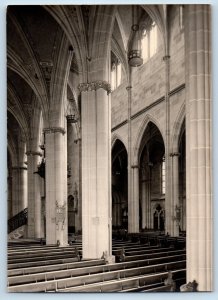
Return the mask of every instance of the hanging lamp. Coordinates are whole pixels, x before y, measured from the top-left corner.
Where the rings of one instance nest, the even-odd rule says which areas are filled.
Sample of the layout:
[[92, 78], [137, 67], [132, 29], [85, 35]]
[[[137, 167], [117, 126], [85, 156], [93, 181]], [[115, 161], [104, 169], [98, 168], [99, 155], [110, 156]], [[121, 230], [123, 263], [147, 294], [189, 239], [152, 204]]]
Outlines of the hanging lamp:
[[141, 39], [138, 22], [137, 6], [134, 5], [132, 10], [133, 18], [133, 24], [131, 28], [132, 30], [132, 39], [131, 48], [128, 54], [128, 61], [130, 66], [133, 67], [137, 67], [142, 65], [143, 64], [143, 60], [141, 56]]
[[67, 112], [66, 119], [67, 119], [67, 123], [77, 123], [78, 121], [78, 120], [75, 115], [73, 107], [73, 99], [69, 99], [68, 102]]

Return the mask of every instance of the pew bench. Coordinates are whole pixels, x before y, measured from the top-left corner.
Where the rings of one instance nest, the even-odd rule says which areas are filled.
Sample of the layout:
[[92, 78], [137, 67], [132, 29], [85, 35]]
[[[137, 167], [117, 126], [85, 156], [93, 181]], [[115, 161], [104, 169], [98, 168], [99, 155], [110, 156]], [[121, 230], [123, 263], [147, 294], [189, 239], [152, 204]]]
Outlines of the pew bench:
[[23, 275], [12, 276], [8, 277], [8, 286], [16, 285], [26, 283], [38, 282], [42, 281], [58, 279], [68, 277], [73, 277], [83, 275], [87, 275], [104, 272], [108, 272], [125, 269], [126, 270], [132, 268], [139, 268], [143, 266], [153, 266], [165, 263], [175, 262], [176, 261], [185, 260], [186, 256], [177, 255], [173, 257], [166, 257], [155, 259], [140, 261], [127, 262], [115, 264], [107, 265], [103, 264], [89, 266], [88, 263], [84, 262], [83, 266], [78, 266], [78, 268], [69, 268], [69, 266], [64, 270], [47, 271], [40, 270], [41, 272]]
[[[167, 277], [169, 272], [160, 272], [162, 273], [146, 275], [130, 278], [121, 279], [118, 281], [114, 281], [104, 282], [97, 284], [93, 284], [85, 285], [81, 287], [75, 287], [57, 290], [56, 292], [124, 292], [129, 290], [130, 289], [142, 287], [144, 288], [149, 285], [154, 284], [162, 284], [162, 286], [164, 281]], [[186, 271], [185, 269], [182, 269], [173, 271], [172, 272], [175, 277], [175, 273], [178, 277], [184, 277], [184, 275]]]
[[77, 268], [93, 266], [97, 265], [101, 265], [105, 264], [105, 261], [102, 259], [98, 259], [100, 260], [86, 260], [78, 262], [78, 261], [70, 263], [59, 264], [49, 265], [39, 266], [35, 267], [31, 267], [12, 269], [8, 270], [8, 278], [12, 276], [24, 275], [35, 274], [44, 272], [48, 272], [53, 271], [70, 269]]
[[[22, 284], [8, 287], [8, 292], [40, 292], [52, 290], [52, 291], [56, 291], [60, 289], [65, 289], [69, 287], [79, 286], [88, 284], [93, 283], [102, 282], [112, 280], [119, 280], [127, 277], [131, 277], [154, 273], [154, 274], [166, 271], [180, 269], [184, 269], [186, 264], [186, 260], [181, 260], [183, 261], [179, 261], [148, 266], [128, 269], [113, 271], [104, 272], [81, 276], [64, 278], [64, 279], [46, 281], [47, 279], [47, 274], [45, 274], [45, 281], [41, 282], [26, 284]], [[68, 273], [67, 276], [73, 276]]]

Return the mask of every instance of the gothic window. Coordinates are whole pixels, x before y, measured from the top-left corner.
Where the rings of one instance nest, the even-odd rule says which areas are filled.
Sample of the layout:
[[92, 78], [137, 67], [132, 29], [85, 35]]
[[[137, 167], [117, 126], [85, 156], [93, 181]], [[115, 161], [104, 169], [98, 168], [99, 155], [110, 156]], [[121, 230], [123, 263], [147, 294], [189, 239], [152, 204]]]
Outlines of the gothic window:
[[111, 89], [114, 90], [121, 84], [122, 67], [121, 63], [117, 57], [112, 53], [111, 62]]
[[157, 27], [155, 23], [156, 22], [152, 22], [150, 26], [148, 26], [142, 30], [142, 41], [141, 39], [142, 55], [143, 61], [145, 62], [154, 55], [157, 51]]
[[179, 8], [179, 23], [180, 29], [181, 31], [184, 27], [184, 9], [183, 5], [180, 5]]

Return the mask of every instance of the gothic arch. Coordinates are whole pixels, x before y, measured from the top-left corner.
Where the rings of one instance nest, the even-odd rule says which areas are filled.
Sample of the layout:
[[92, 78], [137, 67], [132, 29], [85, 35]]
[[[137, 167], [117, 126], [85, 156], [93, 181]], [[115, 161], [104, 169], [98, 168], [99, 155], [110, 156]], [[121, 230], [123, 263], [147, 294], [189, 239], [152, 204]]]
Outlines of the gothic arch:
[[14, 117], [15, 118], [22, 129], [25, 135], [26, 139], [28, 139], [29, 129], [28, 131], [29, 126], [26, 118], [24, 113], [23, 113], [21, 104], [21, 100], [14, 89], [11, 83], [9, 81], [8, 83], [8, 94], [9, 100], [11, 97], [12, 103], [9, 101], [8, 102], [8, 110]]
[[[48, 103], [49, 101], [46, 86], [45, 79], [38, 62], [33, 49], [29, 41], [28, 40], [27, 35], [22, 28], [19, 22], [14, 14], [10, 13], [9, 16], [11, 20], [16, 28], [23, 43], [27, 51], [30, 56], [32, 65], [31, 67], [34, 69], [39, 80], [40, 89], [36, 88], [37, 93], [35, 93], [39, 96], [38, 98], [42, 100], [42, 107], [48, 107]], [[30, 86], [34, 91], [35, 85], [35, 84], [31, 77], [34, 77], [30, 75], [32, 74], [28, 74], [27, 79]], [[15, 57], [14, 57], [12, 49], [7, 53], [12, 60], [13, 62]], [[20, 63], [22, 70], [26, 70], [25, 69], [21, 60]], [[44, 95], [43, 99], [41, 99], [40, 94]], [[18, 62], [16, 58], [16, 63]], [[10, 49], [8, 46], [8, 50]], [[26, 80], [26, 79], [27, 78], [23, 79]], [[19, 67], [18, 70], [20, 69]]]
[[117, 140], [120, 140], [122, 142], [126, 149], [126, 150], [128, 154], [128, 149], [126, 148], [128, 148], [126, 144], [128, 143], [117, 133], [116, 133], [112, 135], [111, 144], [111, 148], [112, 150]]
[[185, 118], [185, 104], [183, 104], [179, 112], [175, 121], [174, 126], [172, 132], [172, 138], [171, 142], [172, 148], [172, 152], [178, 152], [179, 143], [179, 139], [181, 134], [182, 127], [184, 126]]
[[56, 21], [65, 33], [73, 48], [78, 66], [80, 82], [85, 82], [87, 79], [87, 66], [88, 62], [87, 58], [89, 58], [87, 40], [85, 34], [86, 30], [84, 26], [84, 22], [82, 16], [81, 8], [79, 6], [75, 7], [61, 5], [59, 6], [49, 5], [45, 5], [44, 8]]
[[149, 122], [153, 123], [158, 129], [160, 132], [163, 139], [165, 145], [165, 137], [162, 130], [161, 131], [161, 127], [158, 121], [152, 116], [148, 114], [147, 114], [142, 122], [140, 127], [139, 128], [138, 132], [136, 135], [135, 143], [133, 149], [133, 163], [134, 165], [138, 165], [139, 153], [140, 147], [144, 133], [146, 129]]

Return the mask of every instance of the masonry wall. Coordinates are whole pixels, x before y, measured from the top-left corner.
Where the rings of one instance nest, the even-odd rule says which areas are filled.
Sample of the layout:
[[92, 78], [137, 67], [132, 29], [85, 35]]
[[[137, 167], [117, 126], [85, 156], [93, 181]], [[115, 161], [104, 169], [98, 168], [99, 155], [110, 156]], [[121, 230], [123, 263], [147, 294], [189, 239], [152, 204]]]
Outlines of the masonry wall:
[[[163, 60], [164, 52], [163, 41], [158, 30], [158, 51], [154, 56], [141, 66], [137, 68], [132, 68], [132, 101], [131, 105], [132, 143], [132, 147], [134, 148], [142, 130], [144, 130], [143, 125], [148, 117], [155, 122], [162, 134], [165, 141], [165, 119], [166, 113], [164, 95], [165, 97], [165, 63]], [[179, 117], [184, 106], [185, 98], [185, 88], [184, 84], [185, 80], [184, 55], [184, 30], [180, 28], [179, 13], [179, 5], [177, 6], [172, 6], [169, 11], [170, 20], [169, 25], [170, 30], [169, 33], [170, 39], [169, 43], [170, 65], [170, 120], [171, 134], [174, 134], [174, 128], [178, 122], [182, 122]], [[127, 148], [127, 133], [128, 127], [126, 123], [128, 112], [128, 101], [126, 88], [128, 84], [125, 79], [122, 84], [115, 90], [111, 93], [112, 119], [112, 138], [116, 136], [121, 138]]]

